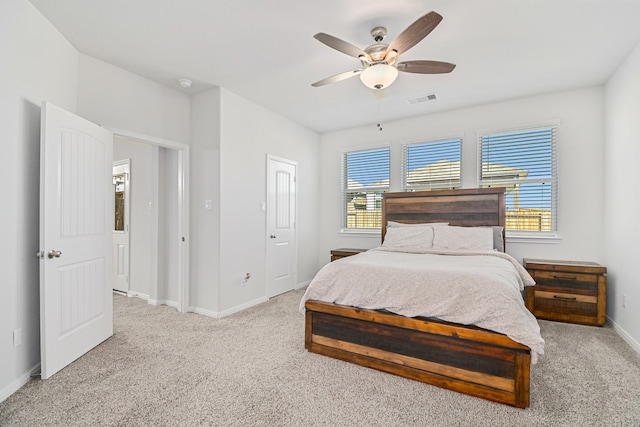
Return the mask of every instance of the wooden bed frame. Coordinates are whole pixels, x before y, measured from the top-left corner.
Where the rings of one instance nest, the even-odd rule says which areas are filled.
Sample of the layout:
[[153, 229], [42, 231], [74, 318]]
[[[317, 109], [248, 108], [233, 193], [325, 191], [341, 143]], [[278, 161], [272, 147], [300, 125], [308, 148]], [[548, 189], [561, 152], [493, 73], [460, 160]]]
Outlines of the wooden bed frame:
[[[530, 349], [501, 334], [477, 327], [445, 322], [430, 318], [410, 318], [383, 311], [368, 310], [310, 300], [306, 302], [305, 348], [309, 351], [466, 394], [525, 409], [529, 404], [530, 370]], [[411, 223], [442, 222], [462, 226], [505, 226], [505, 188], [500, 188], [391, 193], [383, 194], [382, 211], [382, 240], [385, 234], [387, 221]]]

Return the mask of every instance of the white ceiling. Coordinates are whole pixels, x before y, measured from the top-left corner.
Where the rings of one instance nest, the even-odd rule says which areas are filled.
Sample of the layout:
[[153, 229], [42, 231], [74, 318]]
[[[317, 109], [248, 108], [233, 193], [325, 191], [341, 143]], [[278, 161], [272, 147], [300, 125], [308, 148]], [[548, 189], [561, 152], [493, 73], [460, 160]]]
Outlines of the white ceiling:
[[[634, 0], [321, 0], [29, 0], [81, 52], [179, 90], [177, 78], [190, 78], [194, 83], [188, 94], [220, 86], [318, 132], [323, 132], [535, 94], [602, 84], [640, 41], [640, 1]], [[316, 32], [325, 32], [362, 48], [372, 44], [370, 30], [376, 26], [388, 27], [388, 43], [416, 19], [432, 9], [445, 17], [438, 27], [420, 43], [404, 54], [399, 60], [431, 59], [455, 63], [458, 67], [449, 75], [427, 75], [402, 73], [382, 98], [365, 87], [357, 77], [319, 88], [311, 88], [311, 83], [332, 75], [359, 68], [359, 61], [332, 49], [312, 38]], [[436, 92], [438, 100], [409, 106], [407, 99]]]

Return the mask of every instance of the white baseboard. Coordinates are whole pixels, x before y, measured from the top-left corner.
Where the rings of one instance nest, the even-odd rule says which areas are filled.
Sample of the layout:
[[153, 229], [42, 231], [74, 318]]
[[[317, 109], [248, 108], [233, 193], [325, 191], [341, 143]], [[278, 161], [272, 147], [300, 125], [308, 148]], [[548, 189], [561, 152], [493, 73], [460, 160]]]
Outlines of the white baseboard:
[[197, 314], [202, 315], [213, 318], [217, 318], [216, 319], [220, 317], [218, 313], [212, 310], [205, 309], [196, 307], [189, 307], [186, 312], [191, 312]]
[[2, 402], [25, 385], [31, 380], [32, 373], [36, 372], [40, 372], [40, 364], [36, 364], [28, 373], [24, 374], [10, 384], [3, 388], [0, 392], [0, 402]]
[[149, 296], [147, 294], [143, 294], [135, 291], [129, 291], [127, 294], [128, 297], [136, 297], [147, 301], [149, 300]]
[[[217, 312], [215, 311], [192, 306], [188, 307], [187, 312], [191, 312], [202, 315], [218, 319], [241, 311], [251, 307], [268, 301], [270, 299], [265, 296], [231, 308], [221, 312]], [[297, 284], [294, 288], [294, 290], [298, 290], [308, 286], [311, 280]]]
[[218, 313], [218, 319], [241, 311], [251, 307], [268, 301], [268, 298], [265, 296], [231, 308]]
[[636, 352], [640, 354], [640, 343], [639, 343], [632, 338], [628, 333], [617, 324], [608, 317], [607, 316], [608, 323], [609, 321], [612, 325], [614, 329]]
[[165, 305], [177, 309], [175, 310], [179, 310], [179, 306], [178, 302], [169, 300], [156, 300], [148, 299], [147, 298], [148, 304], [156, 306]]
[[262, 297], [257, 299], [231, 308], [221, 312], [218, 312], [193, 306], [188, 308], [188, 312], [192, 312], [198, 314], [210, 317], [217, 319], [236, 313], [251, 307], [262, 303], [268, 301], [268, 298]]
[[310, 284], [311, 282], [311, 280], [308, 280], [308, 281], [297, 284], [294, 289], [297, 290], [304, 288]]

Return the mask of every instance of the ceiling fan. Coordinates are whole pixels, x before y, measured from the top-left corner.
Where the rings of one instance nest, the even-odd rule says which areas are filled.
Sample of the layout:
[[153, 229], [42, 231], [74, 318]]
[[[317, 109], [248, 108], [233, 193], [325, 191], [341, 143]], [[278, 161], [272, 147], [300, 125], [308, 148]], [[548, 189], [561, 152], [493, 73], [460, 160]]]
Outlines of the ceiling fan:
[[437, 13], [432, 11], [419, 18], [402, 32], [398, 36], [390, 45], [382, 42], [387, 35], [385, 27], [375, 27], [370, 31], [375, 43], [363, 50], [347, 42], [325, 33], [314, 34], [314, 38], [334, 49], [360, 60], [363, 68], [338, 74], [313, 83], [312, 87], [318, 87], [344, 80], [359, 74], [362, 82], [368, 87], [375, 90], [380, 90], [386, 88], [395, 81], [399, 71], [423, 74], [439, 74], [451, 72], [457, 65], [445, 62], [428, 60], [416, 60], [397, 62], [399, 56], [417, 44], [431, 32], [441, 21], [443, 17]]

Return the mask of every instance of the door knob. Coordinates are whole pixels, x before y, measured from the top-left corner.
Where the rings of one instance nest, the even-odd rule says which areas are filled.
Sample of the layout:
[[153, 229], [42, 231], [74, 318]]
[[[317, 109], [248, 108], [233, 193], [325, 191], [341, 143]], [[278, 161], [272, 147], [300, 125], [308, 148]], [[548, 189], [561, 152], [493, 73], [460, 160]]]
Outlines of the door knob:
[[276, 237], [276, 235], [272, 234], [271, 233], [270, 238], [275, 239]]
[[50, 250], [48, 253], [48, 258], [51, 259], [55, 257], [55, 258], [59, 258], [62, 254], [62, 252], [57, 250]]

